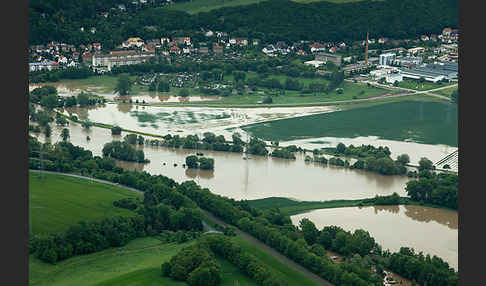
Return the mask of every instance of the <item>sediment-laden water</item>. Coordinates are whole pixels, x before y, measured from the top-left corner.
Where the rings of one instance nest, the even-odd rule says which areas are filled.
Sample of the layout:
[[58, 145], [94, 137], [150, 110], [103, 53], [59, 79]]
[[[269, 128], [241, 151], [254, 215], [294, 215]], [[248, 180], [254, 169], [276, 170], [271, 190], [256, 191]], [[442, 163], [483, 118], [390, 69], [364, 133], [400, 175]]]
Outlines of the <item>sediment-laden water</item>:
[[421, 251], [425, 254], [436, 255], [448, 262], [451, 267], [458, 269], [458, 211], [410, 205], [395, 206], [353, 207], [315, 210], [290, 217], [292, 221], [297, 226], [302, 218], [308, 218], [315, 224], [318, 229], [331, 225], [339, 226], [348, 231], [359, 229], [367, 230], [383, 248], [393, 251], [398, 251], [400, 247], [412, 247], [416, 253]]

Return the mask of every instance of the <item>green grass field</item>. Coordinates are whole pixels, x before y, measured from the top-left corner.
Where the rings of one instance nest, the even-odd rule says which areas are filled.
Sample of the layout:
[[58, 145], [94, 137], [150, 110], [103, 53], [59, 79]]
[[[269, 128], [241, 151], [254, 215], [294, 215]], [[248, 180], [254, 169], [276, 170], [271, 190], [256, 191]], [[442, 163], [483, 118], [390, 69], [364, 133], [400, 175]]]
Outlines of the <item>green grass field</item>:
[[[123, 247], [123, 251], [119, 251], [115, 248], [111, 248], [103, 251], [91, 254], [73, 257], [53, 265], [41, 261], [31, 256], [29, 259], [29, 273], [30, 285], [96, 285], [99, 283], [105, 283], [101, 285], [121, 285], [114, 282], [115, 284], [108, 282], [121, 276], [126, 278], [128, 282], [137, 283], [139, 284], [122, 284], [125, 285], [156, 285], [187, 285], [185, 284], [177, 284], [169, 279], [164, 278], [157, 274], [154, 270], [159, 269], [161, 264], [169, 259], [174, 255], [182, 248], [191, 244], [192, 242], [182, 244], [168, 243], [164, 243], [155, 238], [148, 237], [133, 240]], [[147, 273], [147, 276], [140, 275], [140, 271]], [[153, 281], [153, 284], [142, 284], [148, 281]]]
[[257, 137], [271, 141], [284, 141], [302, 138], [332, 137], [345, 138], [353, 138], [361, 136], [378, 136], [383, 139], [403, 141], [410, 139], [415, 142], [427, 144], [444, 144], [456, 147], [458, 143], [457, 114], [457, 105], [433, 101], [402, 100], [395, 102], [381, 104], [329, 113], [312, 115], [302, 117], [286, 119], [248, 125], [241, 127], [246, 131]]
[[435, 93], [443, 95], [450, 97], [453, 91], [454, 91], [458, 90], [458, 86], [454, 86], [456, 87], [453, 87], [441, 90], [434, 92]]
[[433, 89], [446, 86], [455, 84], [454, 82], [446, 83], [435, 83], [426, 81], [422, 83], [421, 84], [418, 80], [410, 79], [406, 79], [400, 82], [399, 81], [398, 87], [416, 90], [419, 91], [424, 91]]
[[132, 215], [135, 214], [131, 211], [113, 206], [113, 201], [123, 198], [132, 197], [142, 198], [142, 195], [128, 190], [113, 186], [62, 175], [44, 174], [39, 178], [39, 173], [29, 172], [29, 201], [30, 205], [29, 209], [31, 218], [31, 229], [33, 233], [64, 231], [73, 224], [82, 220], [93, 220], [100, 219], [105, 216], [124, 215]]
[[[342, 86], [343, 90], [343, 94], [338, 94], [336, 90], [327, 94], [323, 92], [312, 94], [304, 94], [299, 91], [294, 91], [286, 90], [284, 95], [272, 96], [273, 104], [298, 104], [316, 102], [324, 102], [346, 100], [367, 98], [389, 93], [397, 93], [396, 89], [392, 91], [375, 87], [368, 87], [363, 84], [358, 84], [345, 82]], [[209, 101], [189, 102], [185, 102], [177, 103], [177, 105], [193, 105], [224, 104], [230, 105], [239, 104], [259, 104], [267, 95], [275, 93], [266, 88], [259, 88], [259, 90], [264, 92], [264, 94], [254, 94], [232, 95]], [[315, 82], [328, 84], [329, 81], [322, 79], [317, 79], [297, 78], [301, 83], [307, 85], [311, 82]], [[268, 78], [277, 78], [283, 85], [287, 76], [271, 76]], [[191, 94], [199, 96], [204, 95], [197, 92], [194, 90], [190, 90]], [[256, 74], [247, 73], [247, 78], [256, 77]], [[232, 81], [232, 76], [225, 77], [225, 81]]]

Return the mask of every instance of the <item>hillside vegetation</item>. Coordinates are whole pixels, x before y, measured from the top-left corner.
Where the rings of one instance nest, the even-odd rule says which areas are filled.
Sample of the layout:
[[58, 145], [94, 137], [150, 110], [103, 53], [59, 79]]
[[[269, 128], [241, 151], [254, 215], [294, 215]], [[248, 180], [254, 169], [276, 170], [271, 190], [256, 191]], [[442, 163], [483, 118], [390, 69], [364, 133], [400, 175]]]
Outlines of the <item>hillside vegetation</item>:
[[[110, 10], [110, 17], [106, 18], [99, 14], [107, 10], [108, 4], [103, 5], [93, 1], [82, 1], [69, 5], [63, 1], [48, 0], [48, 1], [32, 1], [30, 5], [30, 44], [43, 44], [53, 40], [76, 44], [94, 42], [101, 42], [104, 48], [111, 49], [129, 37], [138, 36], [145, 39], [175, 36], [174, 31], [204, 40], [204, 36], [200, 33], [200, 29], [204, 28], [227, 32], [234, 36], [259, 38], [265, 42], [279, 40], [291, 42], [301, 40], [341, 41], [352, 40], [362, 40], [368, 30], [371, 38], [380, 36], [399, 39], [416, 37], [422, 34], [440, 33], [445, 26], [458, 27], [458, 2], [451, 0], [406, 0], [364, 1], [345, 3], [333, 3], [325, 1], [306, 3], [298, 3], [288, 0], [270, 0], [243, 6], [225, 7], [192, 15], [185, 12], [172, 10], [165, 8], [148, 8], [121, 13]], [[86, 33], [79, 30], [83, 26], [96, 27], [96, 33]]]

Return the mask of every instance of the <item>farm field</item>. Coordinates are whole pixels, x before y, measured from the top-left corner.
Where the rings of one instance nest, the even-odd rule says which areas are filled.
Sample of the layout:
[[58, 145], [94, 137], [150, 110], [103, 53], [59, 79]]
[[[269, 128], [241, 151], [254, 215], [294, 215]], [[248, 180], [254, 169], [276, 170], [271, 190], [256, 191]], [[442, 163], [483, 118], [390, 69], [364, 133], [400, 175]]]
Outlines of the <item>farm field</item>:
[[50, 174], [42, 174], [42, 178], [39, 178], [39, 173], [29, 172], [29, 193], [31, 230], [34, 234], [45, 232], [54, 232], [63, 231], [73, 224], [82, 220], [91, 220], [100, 219], [106, 216], [124, 215], [126, 216], [133, 215], [132, 211], [113, 206], [113, 201], [129, 197], [142, 198], [141, 194], [136, 193], [120, 188], [113, 186], [67, 176]]
[[383, 139], [402, 141], [411, 141], [426, 144], [443, 144], [451, 146], [457, 146], [457, 105], [436, 102], [407, 100], [401, 101], [329, 113], [312, 115], [301, 117], [247, 125], [242, 127], [246, 131], [255, 136], [268, 141], [288, 141], [302, 138], [325, 137], [353, 138], [361, 136], [377, 136]]

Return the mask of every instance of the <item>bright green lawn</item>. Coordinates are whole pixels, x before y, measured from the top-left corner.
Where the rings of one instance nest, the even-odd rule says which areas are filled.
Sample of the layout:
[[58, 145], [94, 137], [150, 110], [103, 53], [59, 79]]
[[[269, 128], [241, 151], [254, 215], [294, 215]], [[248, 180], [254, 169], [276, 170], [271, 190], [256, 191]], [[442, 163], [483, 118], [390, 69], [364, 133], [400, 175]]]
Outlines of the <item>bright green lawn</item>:
[[41, 179], [38, 173], [29, 172], [29, 195], [31, 223], [32, 233], [64, 231], [71, 225], [82, 220], [94, 220], [99, 219], [105, 216], [124, 215], [133, 215], [133, 212], [125, 209], [114, 207], [112, 203], [116, 200], [123, 198], [132, 197], [142, 198], [143, 195], [114, 186], [90, 181], [62, 175], [43, 174]]
[[280, 120], [243, 126], [244, 130], [249, 132], [254, 136], [271, 141], [285, 141], [303, 138], [331, 137], [346, 138], [354, 138], [360, 136], [378, 136], [384, 139], [403, 141], [407, 139], [411, 139], [416, 142], [427, 144], [445, 144], [451, 146], [457, 146], [458, 141], [457, 116], [457, 105], [433, 101], [422, 101], [403, 100], [395, 102], [334, 112]]

